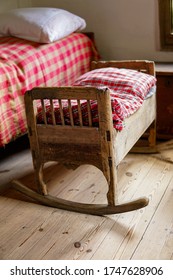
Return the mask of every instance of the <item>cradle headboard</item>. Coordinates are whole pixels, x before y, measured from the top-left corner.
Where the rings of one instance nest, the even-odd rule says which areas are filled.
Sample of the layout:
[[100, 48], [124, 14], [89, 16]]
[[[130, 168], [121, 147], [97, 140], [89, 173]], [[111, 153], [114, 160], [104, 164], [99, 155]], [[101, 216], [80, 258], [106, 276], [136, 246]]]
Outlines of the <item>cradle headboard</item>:
[[137, 70], [141, 72], [142, 72], [155, 76], [155, 66], [154, 62], [149, 61], [135, 60], [127, 60], [129, 61], [123, 60], [119, 60], [121, 61], [93, 61], [91, 64], [91, 70], [93, 70], [99, 68], [113, 67], [130, 69]]

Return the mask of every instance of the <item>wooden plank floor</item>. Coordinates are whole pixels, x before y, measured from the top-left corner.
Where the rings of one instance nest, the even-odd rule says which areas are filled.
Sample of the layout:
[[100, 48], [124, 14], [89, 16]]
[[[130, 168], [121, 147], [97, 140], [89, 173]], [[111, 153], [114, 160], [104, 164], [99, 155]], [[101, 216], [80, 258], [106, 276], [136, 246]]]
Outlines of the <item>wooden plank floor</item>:
[[[31, 157], [28, 144], [24, 144], [25, 139], [18, 142], [18, 150], [12, 145], [6, 151], [0, 150], [0, 187], [1, 191], [0, 202], [0, 260], [28, 259], [33, 260], [39, 259], [72, 260], [87, 260], [140, 259], [164, 259], [168, 260], [173, 259], [173, 142], [159, 144], [160, 154], [150, 155], [128, 154], [118, 168], [119, 186], [119, 201], [124, 202], [142, 196], [147, 196], [151, 202], [147, 207], [137, 211], [122, 214], [100, 217], [75, 213], [43, 206], [36, 203], [12, 189], [10, 182], [13, 178], [18, 178], [28, 186], [34, 186], [34, 177]], [[82, 166], [75, 170], [69, 170], [56, 163], [51, 163], [45, 167], [45, 177], [51, 193], [56, 194], [62, 197], [90, 203], [104, 202], [107, 188], [106, 181], [101, 172], [93, 166]]]

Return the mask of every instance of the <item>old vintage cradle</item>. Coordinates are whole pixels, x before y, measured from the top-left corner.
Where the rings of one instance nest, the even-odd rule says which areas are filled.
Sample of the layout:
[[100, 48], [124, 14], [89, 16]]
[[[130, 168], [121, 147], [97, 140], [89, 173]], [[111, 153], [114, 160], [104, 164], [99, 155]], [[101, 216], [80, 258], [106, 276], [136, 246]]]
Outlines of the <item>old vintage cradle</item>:
[[[155, 94], [145, 100], [141, 108], [125, 120], [125, 127], [121, 132], [117, 132], [113, 127], [109, 89], [100, 89], [92, 87], [60, 87], [58, 88], [35, 88], [25, 94], [25, 102], [29, 136], [37, 185], [39, 192], [36, 192], [25, 186], [20, 182], [16, 180], [13, 181], [13, 187], [19, 191], [42, 203], [42, 204], [67, 210], [97, 215], [103, 215], [119, 213], [135, 210], [144, 207], [148, 204], [148, 197], [141, 198], [122, 204], [118, 204], [116, 195], [117, 177], [117, 172], [116, 167], [144, 133], [147, 129], [149, 135], [148, 142], [147, 152], [153, 152], [155, 149], [156, 133], [155, 128], [156, 106], [156, 101]], [[65, 165], [73, 167], [77, 167], [82, 164], [90, 164], [95, 166], [102, 171], [108, 183], [107, 204], [92, 204], [80, 203], [66, 200], [49, 195], [46, 185], [43, 178], [43, 165], [49, 161], [57, 161]], [[63, 113], [61, 108], [62, 125], [56, 125], [54, 117], [52, 125], [46, 124], [38, 124], [36, 118], [35, 101], [41, 100], [42, 104], [44, 99], [50, 99], [50, 106], [52, 106], [52, 114], [54, 114], [52, 100], [58, 99], [61, 105], [61, 100], [67, 99], [70, 107], [70, 100], [77, 100], [79, 113], [80, 125], [78, 126], [74, 125], [72, 113], [70, 108], [70, 113], [71, 125], [65, 125], [63, 118]], [[133, 69], [155, 76], [154, 63], [149, 61], [139, 61], [126, 61], [92, 62], [91, 69], [107, 67], [113, 67]], [[92, 124], [89, 105], [89, 100], [97, 100], [98, 105], [99, 123], [99, 127], [93, 127]], [[87, 100], [88, 104], [89, 126], [83, 126], [80, 110], [80, 100]], [[140, 152], [142, 148], [136, 148]]]

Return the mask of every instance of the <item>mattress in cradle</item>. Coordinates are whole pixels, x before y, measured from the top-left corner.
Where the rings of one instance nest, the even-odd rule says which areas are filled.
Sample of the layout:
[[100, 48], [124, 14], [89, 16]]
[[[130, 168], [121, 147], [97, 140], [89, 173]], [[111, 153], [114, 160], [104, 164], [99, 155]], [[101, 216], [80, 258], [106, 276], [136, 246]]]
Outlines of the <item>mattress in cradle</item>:
[[[111, 100], [112, 114], [113, 124], [114, 128], [118, 131], [122, 130], [124, 126], [124, 120], [137, 111], [142, 105], [145, 99], [153, 95], [156, 91], [156, 78], [151, 75], [142, 73], [135, 70], [125, 69], [121, 69], [109, 67], [107, 68], [97, 69], [86, 73], [79, 77], [73, 84], [73, 86], [83, 86], [88, 87], [92, 86], [99, 88], [109, 88], [110, 92]], [[37, 108], [38, 113], [37, 116], [37, 123], [44, 124], [53, 124], [53, 118], [55, 117], [56, 124], [62, 125], [61, 111], [63, 111], [64, 120], [66, 125], [71, 125], [69, 105], [68, 100], [63, 100], [60, 105], [59, 100], [55, 99], [50, 106], [50, 100], [44, 100], [44, 113], [42, 104], [38, 101]], [[88, 102], [85, 100], [81, 100], [80, 102], [82, 117], [82, 121], [84, 126], [89, 126], [88, 106]], [[89, 105], [90, 107], [92, 119], [92, 125], [97, 127], [99, 122], [98, 117], [97, 101], [91, 100]], [[74, 125], [80, 125], [79, 115], [78, 108], [79, 104], [76, 100], [72, 100], [70, 105], [72, 112]], [[54, 116], [52, 114], [52, 107], [53, 105], [54, 112]], [[45, 120], [46, 115], [46, 121]]]

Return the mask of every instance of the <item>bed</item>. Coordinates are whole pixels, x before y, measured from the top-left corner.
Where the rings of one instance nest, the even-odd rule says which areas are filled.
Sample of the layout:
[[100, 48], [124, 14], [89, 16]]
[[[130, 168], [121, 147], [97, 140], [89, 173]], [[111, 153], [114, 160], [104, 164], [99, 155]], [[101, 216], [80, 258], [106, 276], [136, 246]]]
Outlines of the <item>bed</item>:
[[[155, 93], [145, 95], [141, 106], [136, 110], [123, 119], [123, 127], [118, 125], [117, 130], [113, 121], [113, 111], [111, 90], [107, 85], [102, 87], [91, 84], [80, 84], [80, 77], [71, 87], [55, 87], [35, 88], [29, 91], [25, 95], [25, 101], [30, 143], [35, 173], [38, 192], [33, 191], [28, 187], [23, 185], [21, 182], [14, 180], [13, 185], [15, 189], [46, 205], [72, 211], [96, 215], [103, 215], [120, 213], [135, 210], [144, 207], [148, 204], [148, 198], [144, 197], [122, 204], [118, 202], [116, 189], [117, 185], [117, 172], [116, 168], [125, 156], [132, 148], [145, 131], [148, 130], [148, 145], [146, 149], [147, 152], [154, 152], [156, 141], [156, 128], [155, 124], [156, 112], [156, 102]], [[87, 204], [64, 200], [50, 195], [43, 177], [43, 170], [44, 164], [49, 161], [57, 161], [71, 168], [75, 168], [83, 164], [90, 164], [95, 166], [101, 170], [106, 179], [108, 184], [107, 199], [107, 204]], [[151, 80], [155, 82], [155, 77], [154, 63], [149, 61], [99, 61], [97, 62], [92, 62], [92, 71], [103, 69], [122, 69], [128, 71], [133, 70], [132, 76], [143, 72], [145, 76], [149, 74]], [[97, 123], [93, 122], [93, 113], [92, 102], [97, 105]], [[55, 113], [55, 105], [56, 99], [58, 102], [58, 117], [62, 122], [58, 122]], [[39, 121], [39, 108], [41, 108], [42, 114], [42, 121]], [[83, 113], [86, 114], [86, 110], [88, 123], [85, 123]], [[143, 95], [143, 83], [139, 88]], [[68, 107], [68, 120], [65, 112]], [[67, 102], [65, 109], [64, 108], [63, 102]], [[146, 152], [140, 148], [138, 151]], [[47, 119], [51, 116], [51, 122]], [[76, 122], [76, 111], [78, 121]], [[50, 105], [47, 107], [46, 102]]]
[[[0, 20], [0, 147], [2, 147], [23, 134], [27, 133], [27, 127], [24, 103], [24, 93], [34, 87], [51, 86], [67, 86], [72, 84], [76, 78], [90, 69], [90, 61], [97, 58], [97, 52], [92, 41], [89, 37], [92, 33], [85, 34], [79, 33], [81, 29], [85, 28], [85, 23], [83, 19], [59, 9], [44, 8], [40, 9], [35, 8], [31, 9], [17, 9], [1, 15]], [[34, 13], [37, 21], [42, 18], [42, 24], [46, 19], [46, 33], [40, 35], [38, 26], [26, 22], [26, 17], [30, 18]], [[67, 27], [62, 35], [62, 29], [61, 27], [57, 36], [60, 16], [62, 24]], [[50, 39], [48, 36], [47, 31], [49, 24], [48, 19], [50, 16]], [[52, 14], [58, 18], [58, 24], [52, 20]], [[54, 29], [55, 36], [52, 35]], [[40, 28], [42, 33], [43, 26]], [[70, 20], [67, 25], [67, 20]], [[75, 21], [75, 26], [72, 25]], [[79, 32], [76, 32], [76, 28]]]

